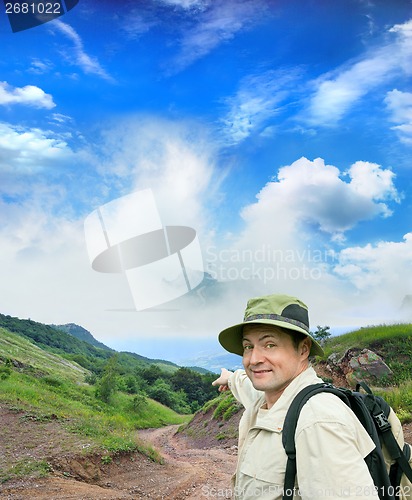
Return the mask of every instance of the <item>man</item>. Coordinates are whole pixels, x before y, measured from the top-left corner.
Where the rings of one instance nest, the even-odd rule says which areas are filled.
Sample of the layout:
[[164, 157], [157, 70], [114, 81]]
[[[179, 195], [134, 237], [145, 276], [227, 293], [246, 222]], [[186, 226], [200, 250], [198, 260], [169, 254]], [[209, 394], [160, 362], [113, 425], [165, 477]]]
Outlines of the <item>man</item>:
[[[308, 307], [297, 298], [284, 295], [269, 295], [248, 300], [243, 322], [222, 331], [219, 335], [219, 342], [228, 351], [242, 356], [244, 369], [233, 372], [223, 369], [220, 377], [212, 383], [222, 390], [230, 389], [236, 398], [245, 408], [239, 427], [238, 465], [233, 481], [235, 499], [282, 499], [287, 457], [282, 444], [282, 431], [287, 410], [296, 395], [305, 387], [322, 381], [316, 374], [309, 361], [309, 356], [323, 355], [323, 349], [309, 333]], [[314, 396], [305, 404], [301, 412], [295, 434], [297, 470], [294, 498], [319, 500], [325, 498], [332, 500], [343, 498], [378, 498], [373, 482], [364, 459], [375, 447], [373, 442], [351, 410], [338, 398], [332, 394], [322, 393]]]

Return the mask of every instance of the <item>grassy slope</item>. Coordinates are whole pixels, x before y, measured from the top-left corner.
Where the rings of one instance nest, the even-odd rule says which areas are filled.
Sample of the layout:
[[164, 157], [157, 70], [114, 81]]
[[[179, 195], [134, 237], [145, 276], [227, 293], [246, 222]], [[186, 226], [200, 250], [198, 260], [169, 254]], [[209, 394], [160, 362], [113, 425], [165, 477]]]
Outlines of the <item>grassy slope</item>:
[[65, 377], [73, 382], [83, 382], [85, 375], [89, 372], [78, 364], [67, 360], [55, 354], [46, 351], [35, 345], [28, 340], [4, 329], [0, 327], [0, 361], [4, 362], [8, 359], [13, 360], [17, 368], [24, 372], [40, 375], [45, 374]]
[[399, 344], [405, 341], [409, 343], [412, 337], [412, 324], [396, 324], [392, 325], [383, 325], [364, 327], [357, 330], [328, 339], [325, 348], [325, 357], [334, 352], [341, 354], [346, 350], [352, 347], [358, 347], [362, 348], [366, 347], [371, 348], [375, 345], [380, 345], [383, 347], [387, 344], [393, 342]]
[[[136, 403], [132, 396], [120, 392], [116, 393], [111, 404], [107, 404], [95, 398], [95, 389], [84, 382], [84, 377], [88, 372], [82, 367], [55, 354], [45, 351], [24, 338], [0, 328], [0, 402], [14, 411], [21, 412], [39, 421], [56, 420], [68, 431], [88, 438], [92, 443], [89, 451], [101, 450], [101, 453], [138, 450], [155, 457], [154, 449], [146, 448], [138, 441], [137, 430], [142, 428], [157, 427], [168, 424], [179, 424], [187, 421], [188, 416], [179, 415], [170, 409], [153, 400], [147, 399], [145, 403]], [[2, 473], [0, 481], [9, 478], [7, 470]]]

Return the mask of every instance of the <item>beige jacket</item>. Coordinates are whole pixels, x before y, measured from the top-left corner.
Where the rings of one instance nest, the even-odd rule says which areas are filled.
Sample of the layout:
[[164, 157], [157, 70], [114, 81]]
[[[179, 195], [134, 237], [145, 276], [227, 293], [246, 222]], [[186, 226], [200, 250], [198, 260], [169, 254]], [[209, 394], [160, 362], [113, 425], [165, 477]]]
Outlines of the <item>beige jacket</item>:
[[[374, 444], [354, 414], [340, 399], [331, 394], [322, 393], [312, 397], [303, 408], [297, 426], [295, 438], [297, 454], [297, 474], [294, 498], [306, 500], [333, 500], [343, 498], [355, 499], [363, 498], [378, 499], [372, 479], [363, 458], [374, 449]], [[306, 386], [322, 381], [310, 366], [290, 384], [272, 408], [268, 410], [261, 407], [265, 404], [264, 393], [255, 390], [243, 370], [238, 370], [229, 378], [229, 386], [232, 392], [245, 408], [239, 427], [239, 450], [237, 470], [233, 482], [235, 499], [281, 500], [283, 495], [283, 486], [287, 457], [282, 444], [282, 430], [286, 413], [295, 395]]]

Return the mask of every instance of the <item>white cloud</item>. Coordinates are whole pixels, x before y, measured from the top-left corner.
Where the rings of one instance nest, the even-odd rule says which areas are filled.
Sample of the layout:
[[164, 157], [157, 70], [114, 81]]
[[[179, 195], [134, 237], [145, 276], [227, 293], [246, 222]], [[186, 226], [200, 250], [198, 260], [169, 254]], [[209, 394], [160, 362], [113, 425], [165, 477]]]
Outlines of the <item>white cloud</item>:
[[[399, 203], [400, 199], [399, 195], [393, 183], [395, 176], [394, 171], [387, 169], [382, 169], [380, 165], [371, 162], [357, 161], [348, 169], [348, 174], [351, 179], [350, 184], [351, 189], [361, 196], [366, 197], [374, 201], [385, 200], [393, 200]], [[390, 214], [387, 206], [380, 204], [380, 208], [383, 215]]]
[[[60, 323], [76, 321], [80, 324], [87, 325], [89, 314], [104, 315], [104, 311], [108, 306], [105, 295], [107, 291], [105, 285], [113, 287], [115, 296], [122, 297], [122, 289], [109, 275], [102, 285], [99, 275], [95, 276], [89, 266], [84, 243], [82, 220], [76, 220], [61, 211], [69, 202], [66, 191], [57, 185], [44, 185], [34, 183], [24, 190], [17, 202], [3, 202], [0, 198], [0, 242], [2, 261], [2, 278], [0, 282], [1, 312], [46, 323]], [[99, 334], [98, 328], [94, 333]]]
[[[3, 312], [47, 322], [76, 322], [88, 328], [98, 337], [113, 335], [114, 330], [127, 337], [146, 335], [192, 335], [209, 328], [209, 311], [197, 295], [195, 307], [172, 309], [144, 314], [133, 313], [134, 304], [124, 275], [94, 272], [89, 264], [83, 229], [84, 214], [79, 219], [69, 186], [63, 191], [52, 183], [48, 186], [32, 185], [29, 191], [19, 191], [18, 203], [8, 190], [6, 201], [0, 203], [0, 246], [2, 250], [2, 264], [8, 268], [2, 275], [0, 294]], [[210, 226], [209, 216], [219, 185], [219, 176], [215, 173], [214, 150], [207, 138], [205, 131], [191, 123], [177, 123], [137, 116], [108, 128], [97, 148], [101, 155], [94, 160], [100, 165], [100, 189], [107, 185], [106, 199], [96, 197], [96, 187], [86, 186], [89, 194], [88, 205], [91, 212], [103, 203], [136, 190], [151, 188], [154, 193], [163, 225], [188, 225], [198, 231], [201, 245], [205, 244], [206, 231]]]
[[385, 99], [385, 103], [390, 114], [390, 120], [398, 125], [392, 127], [398, 134], [401, 141], [407, 144], [412, 144], [412, 93], [406, 92], [402, 92], [396, 89], [388, 92], [388, 93]]
[[338, 69], [333, 73], [324, 75], [311, 84], [316, 88], [310, 99], [305, 120], [312, 125], [329, 125], [336, 124], [356, 103], [360, 99], [368, 93], [392, 81], [401, 74], [409, 75], [412, 70], [411, 60], [412, 54], [412, 20], [404, 24], [395, 26], [388, 31], [393, 34], [391, 41], [369, 51], [358, 61]]
[[212, 207], [215, 203], [213, 199], [219, 191], [220, 179], [216, 171], [214, 158], [215, 150], [208, 138], [207, 131], [195, 123], [175, 122], [138, 115], [104, 130], [104, 145], [100, 147], [103, 157], [98, 160], [102, 165], [102, 172], [121, 185], [120, 192], [125, 194], [133, 190], [150, 188], [154, 193], [161, 212], [164, 224], [186, 224], [199, 230], [208, 216], [206, 206]]
[[[289, 95], [291, 86], [295, 85], [298, 75], [297, 71], [286, 70], [284, 71], [268, 71], [259, 75], [251, 75], [243, 79], [241, 83], [238, 91], [234, 97], [230, 97], [225, 100], [225, 104], [229, 107], [229, 111], [221, 121], [224, 126], [223, 132], [227, 138], [227, 142], [232, 145], [241, 142], [254, 132], [261, 131], [267, 121], [277, 113], [282, 102]], [[269, 133], [268, 129], [262, 134]]]
[[53, 113], [51, 116], [51, 120], [60, 124], [64, 124], [68, 122], [72, 122], [73, 120], [71, 117], [60, 113]]
[[[360, 221], [380, 216], [386, 217], [390, 211], [388, 201], [398, 201], [398, 195], [393, 183], [393, 173], [370, 162], [356, 162], [344, 173], [332, 165], [327, 165], [321, 158], [311, 161], [302, 157], [290, 165], [280, 168], [276, 177], [262, 188], [257, 195], [257, 201], [244, 207], [241, 213], [244, 223], [241, 231], [216, 240], [206, 251], [206, 266], [213, 277], [224, 282], [227, 288], [221, 291], [222, 303], [234, 308], [237, 300], [244, 305], [248, 297], [270, 293], [287, 293], [298, 296], [310, 305], [312, 325], [321, 324], [357, 326], [396, 318], [395, 311], [398, 295], [387, 298], [393, 289], [387, 288], [380, 296], [380, 303], [376, 303], [372, 281], [361, 292], [365, 294], [365, 303], [353, 302], [353, 295], [358, 292], [349, 272], [367, 273], [360, 262], [346, 262], [346, 275], [338, 270], [343, 261], [334, 249], [337, 240], [341, 249], [344, 244], [344, 234]], [[384, 264], [387, 269], [381, 271], [377, 264], [375, 271], [384, 284], [386, 275], [391, 273], [391, 264], [389, 258]], [[380, 306], [385, 299], [388, 310]], [[224, 311], [219, 311], [222, 317], [226, 317]], [[238, 318], [242, 315], [239, 309]]]
[[10, 172], [17, 171], [29, 173], [48, 166], [54, 166], [61, 161], [66, 160], [72, 153], [66, 141], [53, 133], [36, 128], [26, 128], [5, 123], [0, 123], [0, 171]]
[[109, 75], [96, 58], [87, 54], [85, 51], [82, 39], [74, 29], [69, 25], [59, 20], [54, 20], [53, 26], [66, 36], [73, 44], [73, 50], [71, 54], [74, 57], [70, 57], [70, 51], [69, 53], [65, 52], [65, 56], [70, 60], [74, 59], [74, 63], [81, 67], [86, 74], [92, 74], [100, 77], [108, 81], [112, 82], [113, 78]]
[[395, 25], [388, 31], [391, 33], [395, 33], [398, 38], [397, 39], [396, 45], [394, 48], [399, 52], [392, 55], [396, 57], [397, 61], [402, 68], [405, 73], [409, 75], [412, 74], [411, 54], [412, 44], [412, 19], [402, 24]]
[[156, 26], [160, 24], [160, 20], [156, 16], [151, 13], [147, 11], [143, 11], [139, 8], [140, 9], [133, 9], [129, 12], [125, 16], [121, 18], [121, 30], [127, 34], [128, 38], [132, 39], [136, 39], [148, 32]]
[[40, 60], [36, 58], [34, 58], [31, 63], [30, 68], [29, 66], [28, 72], [34, 74], [43, 74], [47, 73], [52, 70], [53, 66], [54, 66], [53, 63], [47, 60]]
[[401, 242], [381, 241], [376, 244], [368, 244], [362, 247], [349, 247], [342, 250], [339, 255], [339, 264], [335, 266], [334, 272], [354, 285], [355, 289], [381, 303], [383, 310], [391, 305], [400, 308], [404, 296], [412, 293], [412, 278], [406, 270], [410, 269], [412, 265], [412, 233], [407, 233]]
[[[84, 217], [74, 216], [69, 192], [57, 186], [33, 184], [19, 203], [0, 201], [0, 243], [3, 267], [0, 289], [2, 312], [51, 323], [76, 322], [89, 329], [100, 339], [110, 340], [116, 330], [120, 337], [137, 339], [142, 336], [215, 336], [218, 329], [241, 318], [246, 300], [251, 296], [278, 291], [298, 295], [311, 307], [312, 324], [360, 324], [360, 312], [352, 309], [354, 289], [368, 295], [361, 307], [363, 312], [373, 298], [372, 291], [382, 287], [381, 302], [391, 293], [395, 278], [389, 280], [393, 271], [410, 268], [406, 248], [410, 248], [412, 237], [408, 236], [398, 253], [392, 251], [394, 262], [387, 256], [370, 251], [371, 262], [356, 249], [335, 256], [322, 249], [323, 240], [314, 225], [323, 229], [323, 234], [343, 233], [361, 219], [386, 214], [383, 205], [397, 197], [390, 171], [368, 162], [356, 162], [344, 177], [336, 166], [326, 165], [321, 158], [311, 162], [304, 158], [280, 169], [277, 178], [261, 189], [256, 202], [243, 209], [244, 230], [225, 239], [212, 235], [219, 213], [216, 198], [220, 190], [220, 179], [215, 167], [215, 151], [205, 131], [191, 123], [178, 123], [136, 116], [108, 128], [98, 148], [102, 190], [106, 182], [108, 191], [106, 199], [89, 199], [90, 212], [105, 202], [135, 190], [151, 188], [155, 194], [163, 224], [188, 225], [198, 230], [200, 243], [210, 262], [214, 276], [222, 281], [213, 291], [202, 289], [186, 302], [147, 314], [131, 312], [134, 306], [124, 276], [93, 272], [88, 260], [82, 225]], [[376, 309], [372, 310], [364, 321], [369, 321]], [[374, 274], [379, 274], [378, 282], [371, 281]], [[406, 290], [406, 283], [396, 293]]]
[[193, 25], [185, 30], [180, 39], [180, 51], [173, 61], [169, 62], [169, 73], [171, 74], [179, 72], [197, 60], [208, 54], [222, 43], [233, 38], [237, 32], [248, 27], [258, 19], [262, 17], [267, 7], [264, 1], [258, 0], [218, 0], [207, 4], [200, 2], [183, 1], [174, 3], [185, 7], [186, 9], [194, 6], [201, 9], [193, 19]]
[[202, 9], [202, 10], [207, 7], [210, 3], [211, 0], [159, 0], [159, 3], [165, 4], [165, 5], [178, 7], [182, 8], [186, 10], [195, 9]]
[[338, 168], [324, 163], [321, 158], [311, 161], [303, 157], [290, 165], [280, 168], [276, 179], [268, 183], [257, 195], [258, 202], [245, 207], [242, 214], [248, 225], [252, 226], [262, 219], [278, 233], [278, 228], [288, 226], [288, 233], [298, 231], [302, 223], [313, 224], [324, 232], [334, 235], [343, 233], [353, 227], [361, 220], [369, 219], [379, 215], [387, 216], [390, 212], [386, 200], [398, 201], [397, 191], [393, 184], [394, 174], [389, 170], [384, 170], [378, 165], [366, 162], [357, 162], [349, 168], [346, 174], [350, 182], [344, 181]]
[[0, 82], [0, 105], [22, 104], [38, 108], [43, 108], [50, 109], [56, 106], [51, 95], [46, 93], [37, 86], [29, 85], [22, 87], [12, 87], [6, 82]]

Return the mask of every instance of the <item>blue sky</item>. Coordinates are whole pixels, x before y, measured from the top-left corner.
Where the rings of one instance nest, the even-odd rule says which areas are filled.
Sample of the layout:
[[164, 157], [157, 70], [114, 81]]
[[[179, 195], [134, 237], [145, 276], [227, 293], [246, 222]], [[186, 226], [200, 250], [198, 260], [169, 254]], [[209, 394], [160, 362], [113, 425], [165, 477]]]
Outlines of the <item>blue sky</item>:
[[[296, 295], [309, 305], [312, 325], [329, 325], [335, 333], [366, 325], [412, 320], [412, 311], [401, 307], [405, 297], [412, 294], [412, 178], [412, 3], [408, 0], [378, 1], [354, 0], [317, 1], [297, 0], [155, 0], [127, 2], [81, 1], [64, 16], [34, 28], [13, 34], [4, 11], [0, 16], [2, 55], [0, 62], [0, 295], [1, 313], [49, 323], [79, 323], [108, 345], [155, 357], [175, 357], [214, 345], [218, 331], [241, 319], [248, 297], [275, 292]], [[177, 225], [195, 228], [209, 282], [168, 305], [138, 312], [130, 291], [130, 276], [95, 272], [91, 265], [84, 228], [85, 219], [99, 207], [147, 189], [153, 192], [163, 225]], [[133, 230], [133, 217], [125, 223]]]

